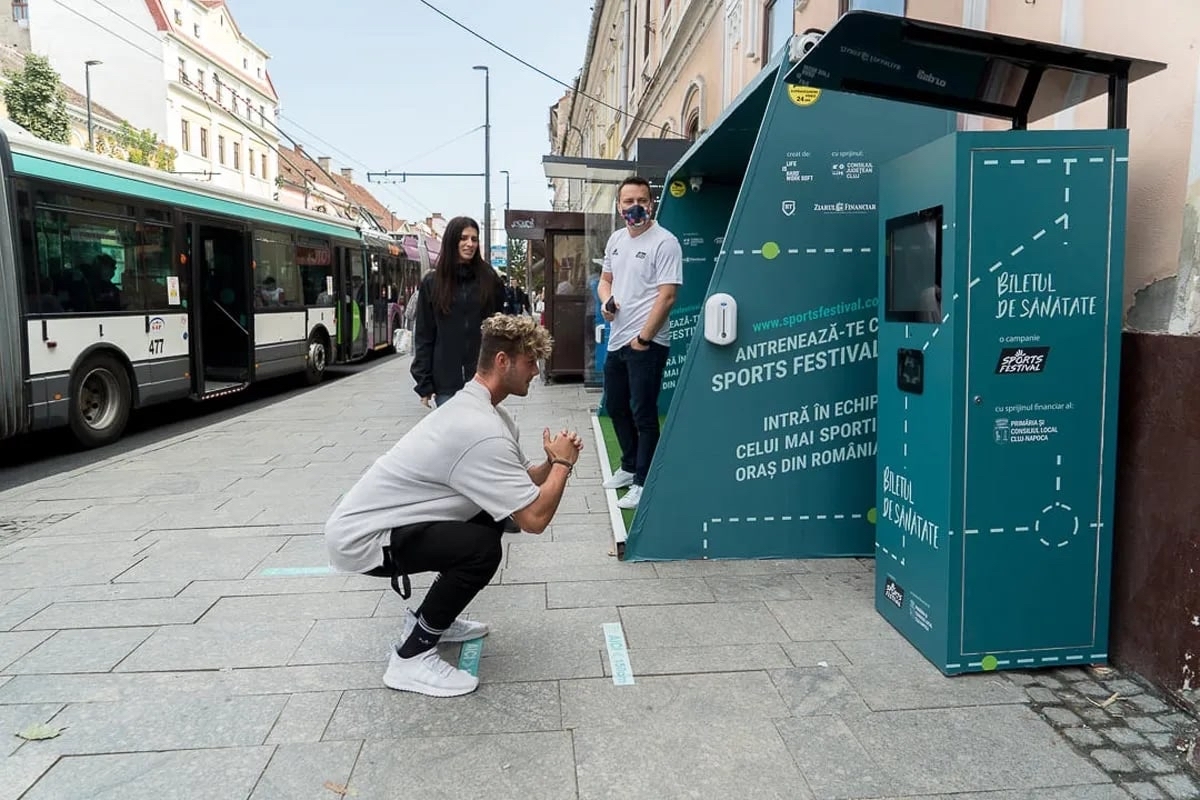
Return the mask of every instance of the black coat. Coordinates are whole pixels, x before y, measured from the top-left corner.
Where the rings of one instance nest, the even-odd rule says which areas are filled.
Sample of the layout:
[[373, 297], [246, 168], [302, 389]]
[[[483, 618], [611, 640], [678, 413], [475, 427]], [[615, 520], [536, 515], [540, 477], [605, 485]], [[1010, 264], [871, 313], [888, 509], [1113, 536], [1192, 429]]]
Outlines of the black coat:
[[435, 305], [436, 295], [433, 272], [426, 275], [419, 286], [414, 337], [414, 357], [410, 371], [416, 383], [414, 388], [419, 397], [458, 392], [476, 372], [480, 345], [482, 320], [502, 310], [504, 298], [503, 288], [498, 279], [490, 280], [481, 293], [473, 269], [460, 267], [457, 290], [449, 314], [443, 314]]

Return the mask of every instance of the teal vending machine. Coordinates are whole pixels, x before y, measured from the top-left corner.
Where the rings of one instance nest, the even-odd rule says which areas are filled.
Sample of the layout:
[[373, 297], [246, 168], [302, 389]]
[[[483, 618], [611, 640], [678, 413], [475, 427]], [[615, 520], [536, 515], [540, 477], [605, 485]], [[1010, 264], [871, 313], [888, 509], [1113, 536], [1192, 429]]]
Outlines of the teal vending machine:
[[1127, 135], [1126, 130], [959, 132], [886, 164], [881, 171], [881, 240], [877, 529], [877, 609], [944, 672], [1102, 662], [1106, 660], [1123, 273]]
[[[1127, 96], [1130, 83], [1165, 68], [1159, 63], [887, 15], [854, 11], [842, 17], [797, 64], [788, 79], [800, 86], [855, 92], [959, 112], [958, 131], [889, 160], [879, 170], [878, 232], [878, 415], [875, 508], [876, 609], [944, 674], [1099, 663], [1107, 661], [1128, 165]], [[1106, 129], [1073, 130], [1077, 105], [1107, 96]], [[1096, 102], [1086, 113], [1102, 117], [1104, 107]]]

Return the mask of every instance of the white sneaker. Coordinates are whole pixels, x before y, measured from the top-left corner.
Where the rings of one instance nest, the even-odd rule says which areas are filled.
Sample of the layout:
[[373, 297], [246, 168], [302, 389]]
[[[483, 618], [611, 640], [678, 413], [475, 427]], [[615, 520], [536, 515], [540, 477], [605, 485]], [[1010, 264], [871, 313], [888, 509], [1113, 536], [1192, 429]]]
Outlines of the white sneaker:
[[642, 495], [643, 487], [635, 485], [633, 485], [626, 494], [617, 501], [617, 507], [624, 509], [634, 509], [638, 507]]
[[438, 649], [434, 647], [411, 658], [402, 658], [393, 647], [388, 666], [383, 678], [384, 685], [395, 690], [412, 692], [435, 697], [452, 697], [470, 693], [478, 687], [478, 679], [466, 671], [457, 669], [440, 657]]
[[631, 486], [636, 475], [623, 469], [620, 468], [608, 479], [602, 483], [604, 489], [618, 489]]
[[[451, 643], [458, 642], [463, 642], [485, 636], [490, 632], [490, 627], [487, 623], [460, 618], [456, 618], [447, 630], [440, 636], [440, 641]], [[416, 614], [410, 609], [406, 609], [400, 642], [406, 641], [416, 625]]]

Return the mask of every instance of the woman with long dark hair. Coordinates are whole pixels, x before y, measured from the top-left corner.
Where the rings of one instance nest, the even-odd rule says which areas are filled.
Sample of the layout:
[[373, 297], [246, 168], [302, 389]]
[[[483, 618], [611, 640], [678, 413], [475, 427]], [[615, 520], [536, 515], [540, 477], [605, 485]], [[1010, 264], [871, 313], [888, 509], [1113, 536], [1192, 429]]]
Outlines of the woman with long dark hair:
[[423, 278], [416, 296], [417, 308], [411, 373], [416, 382], [415, 390], [424, 406], [440, 406], [461, 389], [476, 372], [483, 319], [502, 310], [504, 297], [503, 284], [480, 252], [479, 224], [465, 215], [449, 220], [435, 268]]

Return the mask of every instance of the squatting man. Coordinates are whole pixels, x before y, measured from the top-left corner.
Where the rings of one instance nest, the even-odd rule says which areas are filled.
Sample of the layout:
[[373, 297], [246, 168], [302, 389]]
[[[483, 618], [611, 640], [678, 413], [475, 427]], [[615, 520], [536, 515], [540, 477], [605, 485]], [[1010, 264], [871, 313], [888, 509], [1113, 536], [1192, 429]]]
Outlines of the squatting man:
[[458, 394], [421, 420], [369, 468], [337, 506], [324, 529], [331, 564], [336, 570], [392, 578], [392, 587], [406, 599], [409, 595], [409, 575], [424, 572], [439, 573], [416, 612], [406, 610], [401, 637], [391, 650], [383, 682], [389, 688], [440, 697], [468, 694], [478, 687], [478, 678], [443, 661], [437, 650], [438, 641], [461, 642], [487, 635], [489, 627], [484, 623], [459, 617], [478, 592], [489, 583], [501, 563], [504, 522], [511, 515], [523, 531], [541, 534], [552, 520], [583, 445], [576, 432], [564, 430], [552, 436], [548, 428], [543, 431], [544, 462], [528, 459], [521, 450], [517, 425], [499, 404], [510, 395], [525, 396], [539, 371], [538, 360], [549, 358], [553, 344], [547, 331], [530, 317], [496, 314], [483, 321], [477, 373]]

